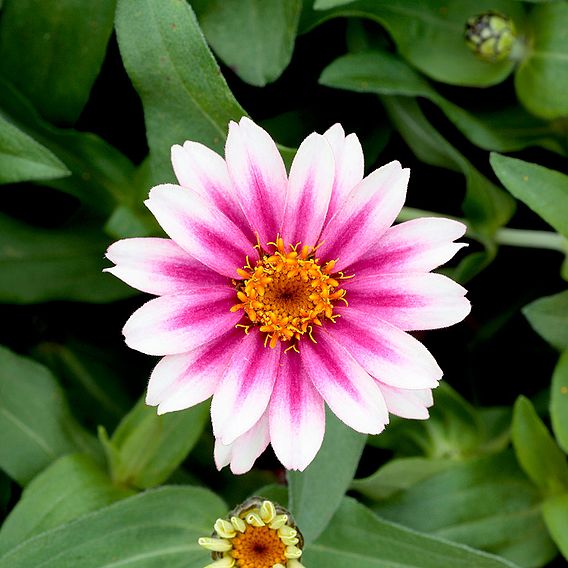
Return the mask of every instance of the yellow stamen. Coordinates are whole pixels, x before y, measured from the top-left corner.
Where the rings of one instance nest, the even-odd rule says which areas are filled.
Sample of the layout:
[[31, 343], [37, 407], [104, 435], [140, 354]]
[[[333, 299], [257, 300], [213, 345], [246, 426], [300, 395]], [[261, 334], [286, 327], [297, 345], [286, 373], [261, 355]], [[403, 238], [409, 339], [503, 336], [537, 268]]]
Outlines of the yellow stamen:
[[235, 508], [225, 519], [219, 518], [215, 523], [213, 537], [199, 538], [198, 543], [212, 553], [213, 562], [206, 568], [304, 568], [297, 560], [302, 554], [303, 538], [293, 521], [281, 506], [268, 500], [257, 497], [253, 497]]
[[312, 335], [314, 326], [321, 327], [325, 317], [334, 323], [334, 302], [341, 301], [347, 303], [344, 297], [347, 291], [339, 288], [342, 274], [334, 274], [335, 259], [322, 266], [315, 256], [315, 248], [299, 244], [287, 247], [281, 237], [277, 237], [274, 242], [268, 244], [274, 247], [274, 252], [264, 254], [254, 267], [251, 266], [248, 257], [246, 266], [236, 271], [243, 280], [235, 281], [238, 302], [231, 307], [231, 312], [242, 310], [251, 323], [259, 326], [260, 331], [266, 334], [265, 345], [275, 349], [279, 341], [293, 341], [293, 349], [297, 351], [297, 342], [305, 334], [315, 343], [316, 341]]

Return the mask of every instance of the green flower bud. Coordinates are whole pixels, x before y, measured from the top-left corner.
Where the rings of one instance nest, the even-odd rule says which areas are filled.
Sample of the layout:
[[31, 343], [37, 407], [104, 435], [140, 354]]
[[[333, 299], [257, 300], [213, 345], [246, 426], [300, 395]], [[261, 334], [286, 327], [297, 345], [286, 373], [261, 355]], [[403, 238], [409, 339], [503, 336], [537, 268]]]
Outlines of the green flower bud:
[[512, 20], [503, 14], [493, 11], [489, 11], [482, 14], [469, 18], [466, 25], [465, 37], [467, 44], [476, 55], [485, 61], [492, 62], [497, 62], [507, 59], [510, 55], [517, 40], [517, 36], [515, 26]]

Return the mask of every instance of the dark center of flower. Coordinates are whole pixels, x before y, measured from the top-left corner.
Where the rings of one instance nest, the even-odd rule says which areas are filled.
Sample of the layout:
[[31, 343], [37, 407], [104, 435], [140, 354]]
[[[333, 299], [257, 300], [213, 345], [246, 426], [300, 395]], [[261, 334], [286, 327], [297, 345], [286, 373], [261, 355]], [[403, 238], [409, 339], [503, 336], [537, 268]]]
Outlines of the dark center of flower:
[[243, 310], [251, 324], [243, 325], [246, 332], [251, 325], [260, 326], [260, 331], [267, 334], [267, 342], [272, 349], [277, 345], [278, 340], [285, 341], [298, 340], [305, 334], [312, 338], [313, 325], [321, 326], [324, 317], [334, 321], [338, 316], [333, 314], [334, 302], [338, 300], [345, 301], [345, 290], [339, 288], [339, 280], [344, 278], [342, 274], [334, 275], [333, 270], [336, 261], [330, 261], [322, 266], [316, 257], [314, 248], [300, 245], [286, 247], [281, 239], [277, 237], [274, 252], [264, 254], [253, 267], [248, 261], [243, 269], [236, 270], [243, 280], [235, 280], [239, 303], [232, 307], [231, 311]]
[[285, 555], [286, 548], [279, 536], [277, 530], [270, 529], [268, 526], [257, 527], [248, 525], [245, 532], [237, 534], [231, 541], [232, 545], [231, 556], [236, 560], [236, 566], [243, 568], [271, 568], [276, 564], [286, 565], [287, 559]]

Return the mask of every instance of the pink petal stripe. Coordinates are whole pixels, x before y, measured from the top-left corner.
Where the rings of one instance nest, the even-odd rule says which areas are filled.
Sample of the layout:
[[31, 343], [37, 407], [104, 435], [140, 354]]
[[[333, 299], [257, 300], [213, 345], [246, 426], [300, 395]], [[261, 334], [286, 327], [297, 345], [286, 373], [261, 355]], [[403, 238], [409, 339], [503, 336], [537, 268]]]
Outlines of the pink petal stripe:
[[399, 417], [413, 419], [427, 419], [429, 415], [428, 409], [433, 403], [432, 393], [430, 389], [416, 390], [401, 389], [379, 382], [379, 387], [385, 399], [389, 412]]
[[375, 380], [362, 368], [340, 343], [323, 330], [318, 330], [317, 339], [317, 344], [305, 340], [300, 347], [300, 352], [303, 366], [315, 387], [333, 412], [345, 423], [352, 428], [363, 433], [377, 434], [383, 430], [388, 421], [388, 413], [384, 400]]
[[303, 141], [298, 150], [291, 166], [282, 231], [282, 236], [285, 243], [295, 244], [300, 242], [305, 245], [315, 246], [321, 231], [327, 211], [333, 184], [335, 166], [331, 147], [324, 137], [313, 132]]
[[203, 264], [193, 258], [183, 249], [170, 239], [154, 238], [130, 238], [118, 241], [111, 245], [107, 251], [106, 257], [117, 265], [103, 270], [119, 278], [131, 286], [147, 293], [158, 295], [176, 294], [192, 289], [221, 285], [227, 282], [226, 278], [211, 270]]
[[186, 353], [164, 356], [157, 365], [151, 374], [146, 397], [146, 403], [151, 406], [158, 406], [158, 414], [185, 409], [201, 402], [212, 396], [219, 382], [225, 371], [230, 358], [243, 334], [243, 330], [233, 328], [226, 333]]
[[447, 327], [463, 320], [471, 310], [470, 302], [464, 297], [467, 290], [444, 275], [433, 273], [407, 273], [403, 274], [368, 275], [344, 281], [350, 307], [354, 308], [362, 312], [369, 312], [378, 317], [403, 330], [423, 330]]
[[281, 355], [279, 371], [269, 406], [270, 430], [271, 443], [275, 453], [282, 464], [289, 470], [298, 470], [302, 471], [311, 463], [322, 444], [325, 428], [325, 412], [323, 399], [314, 387], [310, 379], [302, 368], [301, 358], [297, 353], [290, 351]]
[[213, 428], [215, 436], [224, 444], [228, 445], [250, 429], [258, 420], [267, 407], [278, 371], [278, 364], [281, 349], [279, 341], [274, 349], [264, 347], [265, 336], [254, 328], [248, 335], [244, 335], [235, 351], [219, 386], [214, 395], [211, 410]]
[[389, 228], [374, 245], [368, 254], [349, 267], [349, 271], [359, 276], [389, 273], [414, 272], [428, 272], [447, 262], [466, 244], [452, 242], [465, 234], [466, 227], [463, 223], [445, 218], [420, 218], [399, 224]]
[[283, 217], [287, 182], [286, 170], [282, 159], [274, 142], [267, 132], [255, 124], [250, 119], [243, 117], [238, 124], [230, 122], [225, 152], [228, 169], [235, 186], [241, 206], [254, 233], [258, 235], [262, 245], [275, 240], [280, 230]]
[[217, 469], [221, 469], [229, 463], [232, 473], [237, 475], [246, 473], [251, 469], [259, 455], [263, 453], [269, 442], [268, 412], [265, 412], [255, 425], [244, 434], [238, 437], [235, 441], [228, 445], [223, 445], [219, 439], [215, 439], [214, 457]]
[[346, 137], [342, 126], [337, 122], [325, 132], [324, 136], [330, 144], [333, 151], [335, 162], [335, 176], [333, 189], [327, 215], [327, 221], [341, 208], [352, 189], [362, 181], [364, 173], [364, 156], [360, 142], [355, 134], [350, 134]]
[[442, 371], [428, 350], [415, 338], [368, 312], [358, 310], [351, 306], [338, 308], [337, 312], [341, 315], [336, 324], [327, 326], [328, 333], [344, 346], [365, 370], [383, 383], [400, 388], [415, 389], [434, 388], [442, 376]]
[[239, 228], [217, 209], [213, 207], [196, 192], [170, 184], [165, 184], [153, 188], [146, 204], [167, 234], [192, 256], [216, 272], [232, 278], [236, 276], [236, 270], [245, 264], [247, 255], [255, 258], [256, 252], [251, 243]]
[[320, 240], [323, 243], [319, 249], [319, 256], [325, 260], [338, 259], [335, 267], [339, 272], [362, 257], [392, 223], [400, 211], [404, 202], [409, 175], [409, 169], [403, 170], [398, 162], [391, 162], [370, 174], [357, 186], [352, 190], [343, 206], [324, 227]]
[[230, 307], [235, 304], [235, 290], [228, 286], [219, 286], [206, 289], [201, 289], [174, 296], [164, 296], [151, 300], [138, 309], [128, 320], [123, 329], [126, 344], [132, 348], [150, 355], [166, 355], [187, 352], [210, 341], [234, 327], [242, 317], [241, 313], [230, 313]]
[[172, 163], [177, 178], [181, 186], [194, 190], [213, 206], [218, 209], [241, 229], [247, 226], [246, 219], [240, 207], [234, 187], [229, 175], [225, 160], [215, 152], [202, 144], [191, 141], [186, 141], [183, 146], [175, 145], [171, 148]]

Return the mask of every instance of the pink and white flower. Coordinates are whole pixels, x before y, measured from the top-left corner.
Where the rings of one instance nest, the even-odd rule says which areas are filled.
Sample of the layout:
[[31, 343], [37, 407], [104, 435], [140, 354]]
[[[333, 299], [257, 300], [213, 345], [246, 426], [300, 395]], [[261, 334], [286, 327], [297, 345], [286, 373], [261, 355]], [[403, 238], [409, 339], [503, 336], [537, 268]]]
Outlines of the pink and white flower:
[[130, 285], [158, 297], [147, 302], [130, 317], [123, 330], [127, 345], [144, 353], [163, 356], [151, 375], [146, 401], [163, 413], [188, 408], [212, 396], [211, 417], [216, 440], [215, 459], [219, 469], [229, 463], [234, 474], [247, 472], [269, 443], [285, 468], [304, 470], [321, 447], [325, 428], [325, 403], [347, 425], [362, 433], [378, 434], [385, 428], [390, 414], [424, 420], [442, 372], [427, 349], [408, 332], [449, 326], [462, 320], [470, 311], [465, 289], [445, 276], [430, 272], [450, 259], [463, 245], [454, 241], [465, 233], [464, 224], [444, 218], [422, 218], [392, 226], [404, 203], [410, 171], [394, 161], [363, 177], [363, 154], [359, 140], [336, 124], [323, 135], [313, 133], [301, 143], [288, 175], [273, 139], [247, 117], [238, 123], [230, 122], [224, 159], [200, 143], [190, 142], [172, 148], [172, 163], [180, 185], [165, 184], [152, 188], [146, 204], [170, 238], [136, 238], [117, 241], [106, 254], [116, 266], [106, 269]]

